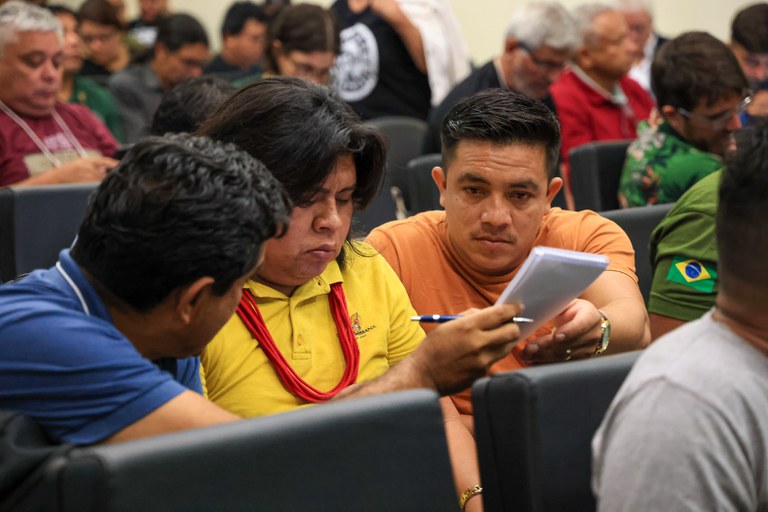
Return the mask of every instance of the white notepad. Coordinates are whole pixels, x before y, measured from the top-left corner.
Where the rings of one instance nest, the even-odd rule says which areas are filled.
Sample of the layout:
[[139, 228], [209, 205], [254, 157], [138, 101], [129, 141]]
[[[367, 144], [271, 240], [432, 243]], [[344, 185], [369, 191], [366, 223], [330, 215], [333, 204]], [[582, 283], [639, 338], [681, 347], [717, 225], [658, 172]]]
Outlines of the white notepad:
[[535, 322], [518, 324], [521, 332], [521, 340], [533, 333], [540, 327], [564, 310], [571, 301], [576, 298], [607, 268], [609, 261], [608, 257], [603, 255], [537, 246], [531, 252], [515, 276], [497, 300], [497, 304], [505, 302], [520, 302], [526, 306], [521, 316], [532, 318]]

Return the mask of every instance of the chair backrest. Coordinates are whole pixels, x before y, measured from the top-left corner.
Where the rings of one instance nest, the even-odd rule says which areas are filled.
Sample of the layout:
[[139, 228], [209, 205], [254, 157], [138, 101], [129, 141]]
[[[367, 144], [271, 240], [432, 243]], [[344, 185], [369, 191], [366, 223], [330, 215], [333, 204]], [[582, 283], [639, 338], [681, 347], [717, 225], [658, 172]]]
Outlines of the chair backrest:
[[51, 185], [32, 187], [13, 187], [0, 190], [0, 282], [6, 282], [21, 274], [40, 268], [48, 268], [57, 262], [59, 252], [72, 244], [85, 213], [90, 196], [98, 186], [95, 182], [85, 184]]
[[421, 155], [408, 162], [407, 167], [406, 194], [410, 199], [409, 213], [413, 214], [425, 211], [441, 209], [439, 198], [440, 194], [432, 178], [431, 172], [434, 167], [442, 165], [442, 158], [440, 153]]
[[640, 353], [635, 352], [580, 361], [539, 366], [496, 375], [477, 381], [472, 388], [472, 396], [485, 512], [556, 512], [567, 511], [572, 512], [595, 511], [595, 501], [591, 491], [591, 440], [613, 398]]
[[261, 510], [274, 512], [401, 511], [443, 511], [456, 509], [456, 499], [440, 407], [435, 393], [424, 390], [408, 391], [339, 402], [271, 416], [118, 444], [79, 448], [47, 465], [39, 493], [53, 493], [60, 512], [163, 510], [168, 511], [244, 511]]
[[610, 210], [619, 208], [618, 197], [619, 184], [627, 150], [631, 140], [605, 141], [588, 143], [572, 149], [569, 153], [571, 187], [573, 194], [576, 210], [590, 209], [596, 211]]
[[408, 162], [422, 154], [423, 141], [428, 127], [427, 123], [420, 119], [403, 116], [385, 116], [369, 120], [368, 123], [378, 128], [384, 134], [388, 144], [388, 172], [392, 181], [391, 185], [401, 189], [406, 208], [410, 211], [412, 210], [411, 199], [408, 194], [407, 188], [408, 174]]
[[628, 235], [635, 251], [635, 258], [636, 274], [638, 278], [638, 283], [644, 299], [647, 305], [653, 278], [653, 269], [650, 259], [650, 250], [649, 245], [651, 234], [656, 227], [674, 205], [674, 203], [662, 204], [600, 212], [601, 215], [613, 221], [621, 227]]

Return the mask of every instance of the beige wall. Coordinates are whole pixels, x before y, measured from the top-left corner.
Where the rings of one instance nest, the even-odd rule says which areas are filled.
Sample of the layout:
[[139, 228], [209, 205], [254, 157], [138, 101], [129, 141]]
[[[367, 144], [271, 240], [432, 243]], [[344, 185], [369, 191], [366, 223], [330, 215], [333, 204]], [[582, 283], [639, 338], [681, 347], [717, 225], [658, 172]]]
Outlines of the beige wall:
[[[458, 19], [472, 59], [479, 65], [500, 51], [507, 21], [515, 7], [523, 4], [526, 0], [449, 0]], [[728, 39], [730, 22], [735, 11], [758, 0], [650, 0], [655, 7], [656, 26], [663, 35], [673, 36], [687, 30], [705, 30], [722, 39]], [[224, 13], [229, 3], [218, 0], [170, 0], [173, 8], [196, 16], [206, 26], [213, 47], [218, 48], [220, 44], [219, 30]], [[137, 0], [126, 0], [129, 15], [134, 16], [137, 11]], [[566, 7], [570, 8], [585, 2], [582, 0], [561, 0]], [[306, 0], [312, 2], [327, 6], [334, 0]], [[80, 0], [64, 0], [63, 3], [75, 7], [80, 4]]]

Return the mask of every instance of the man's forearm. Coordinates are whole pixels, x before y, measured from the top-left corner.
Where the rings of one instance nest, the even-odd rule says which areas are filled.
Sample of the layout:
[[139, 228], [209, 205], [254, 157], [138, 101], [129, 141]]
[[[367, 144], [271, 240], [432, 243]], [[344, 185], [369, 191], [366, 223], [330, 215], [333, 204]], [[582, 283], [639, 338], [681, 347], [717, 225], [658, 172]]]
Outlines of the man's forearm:
[[606, 354], [612, 354], [642, 349], [648, 346], [651, 340], [648, 316], [644, 304], [634, 299], [622, 298], [614, 301], [604, 306], [599, 308], [605, 315], [611, 323], [611, 338]]

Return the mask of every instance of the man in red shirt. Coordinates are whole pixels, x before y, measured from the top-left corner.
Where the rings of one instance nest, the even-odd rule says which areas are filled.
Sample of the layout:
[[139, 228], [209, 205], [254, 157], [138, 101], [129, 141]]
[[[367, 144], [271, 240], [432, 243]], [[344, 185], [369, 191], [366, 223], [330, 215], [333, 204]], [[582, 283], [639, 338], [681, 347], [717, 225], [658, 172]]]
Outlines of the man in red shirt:
[[635, 138], [637, 122], [647, 119], [654, 104], [649, 94], [636, 82], [627, 76], [640, 49], [629, 36], [628, 26], [624, 18], [618, 11], [602, 4], [592, 4], [576, 7], [573, 14], [582, 39], [580, 46], [574, 52], [572, 65], [550, 89], [562, 130], [562, 142], [561, 151], [566, 185], [570, 184], [568, 168], [568, 152], [573, 148], [592, 141]]
[[102, 180], [106, 172], [118, 162], [105, 156], [114, 154], [118, 144], [107, 128], [88, 108], [78, 105], [57, 103], [62, 77], [62, 29], [56, 17], [47, 10], [20, 1], [11, 1], [0, 7], [0, 56], [0, 128], [0, 185], [32, 185], [94, 181]]

